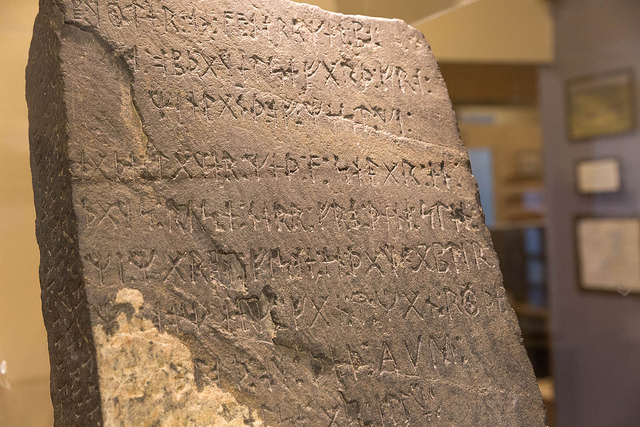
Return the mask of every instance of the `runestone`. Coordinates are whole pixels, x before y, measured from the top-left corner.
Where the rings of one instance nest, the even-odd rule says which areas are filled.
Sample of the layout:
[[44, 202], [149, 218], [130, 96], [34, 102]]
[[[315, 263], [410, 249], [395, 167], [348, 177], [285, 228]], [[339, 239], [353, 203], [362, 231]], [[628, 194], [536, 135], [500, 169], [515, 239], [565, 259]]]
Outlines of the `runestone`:
[[477, 426], [545, 426], [543, 405], [514, 314], [507, 301], [498, 264], [445, 84], [424, 35], [401, 21], [342, 15], [286, 0], [41, 0], [27, 70], [31, 160], [41, 260], [40, 276], [51, 363], [51, 388], [57, 426], [129, 425], [376, 426], [416, 425]]

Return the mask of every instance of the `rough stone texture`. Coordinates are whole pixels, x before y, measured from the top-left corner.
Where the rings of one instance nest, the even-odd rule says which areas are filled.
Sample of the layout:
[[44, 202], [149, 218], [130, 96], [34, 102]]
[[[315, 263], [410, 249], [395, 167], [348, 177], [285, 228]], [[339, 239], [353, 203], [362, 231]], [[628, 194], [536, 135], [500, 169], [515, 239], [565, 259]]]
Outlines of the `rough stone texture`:
[[102, 393], [104, 425], [115, 426], [142, 425], [147, 426], [160, 425], [177, 426], [198, 425], [263, 426], [256, 414], [238, 403], [231, 393], [222, 391], [218, 384], [202, 385], [188, 349], [184, 344], [167, 333], [160, 333], [151, 321], [140, 316], [140, 309], [143, 305], [143, 297], [138, 290], [123, 288], [116, 296], [115, 304], [128, 304], [133, 311], [129, 313], [120, 310], [110, 329], [105, 329], [103, 325], [96, 324], [94, 328], [94, 338], [98, 352], [98, 370]]
[[513, 312], [507, 303], [497, 263], [444, 82], [422, 35], [402, 22], [334, 14], [283, 0], [112, 0], [41, 0], [27, 72], [30, 132], [44, 315], [49, 334], [56, 425], [413, 425], [544, 426], [544, 409]]

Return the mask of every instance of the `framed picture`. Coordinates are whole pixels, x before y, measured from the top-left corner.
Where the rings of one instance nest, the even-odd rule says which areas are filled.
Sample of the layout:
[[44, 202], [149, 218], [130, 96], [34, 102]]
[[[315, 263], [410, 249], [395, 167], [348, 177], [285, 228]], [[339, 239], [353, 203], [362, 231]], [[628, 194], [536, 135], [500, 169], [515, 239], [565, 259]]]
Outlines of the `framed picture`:
[[616, 193], [621, 191], [622, 187], [620, 167], [619, 159], [611, 157], [612, 158], [590, 159], [578, 161], [575, 168], [575, 176], [576, 188], [579, 193], [584, 195], [591, 194]]
[[623, 133], [633, 130], [636, 124], [633, 76], [630, 70], [616, 72], [570, 80], [567, 85], [568, 127], [569, 136], [573, 141]]
[[520, 150], [515, 153], [515, 168], [516, 166], [515, 177], [518, 179], [537, 179], [542, 178], [543, 172], [543, 161], [542, 150], [538, 149], [536, 150], [527, 149], [523, 150]]
[[575, 222], [576, 247], [578, 263], [578, 278], [580, 287], [585, 290], [608, 291], [620, 293], [625, 296], [631, 293], [640, 293], [640, 219], [633, 217], [620, 218], [610, 217], [578, 217]]

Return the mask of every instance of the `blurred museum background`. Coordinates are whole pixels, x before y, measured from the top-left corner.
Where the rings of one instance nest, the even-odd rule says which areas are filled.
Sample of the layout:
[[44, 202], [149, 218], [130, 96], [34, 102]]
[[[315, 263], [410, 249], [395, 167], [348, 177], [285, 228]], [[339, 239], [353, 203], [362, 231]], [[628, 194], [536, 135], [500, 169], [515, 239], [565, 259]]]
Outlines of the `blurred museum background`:
[[[337, 12], [403, 19], [423, 32], [440, 64], [481, 191], [483, 209], [501, 262], [506, 288], [521, 325], [523, 337], [549, 411], [551, 426], [640, 426], [640, 299], [640, 166], [640, 132], [637, 128], [640, 57], [640, 2], [631, 0], [319, 0], [306, 2]], [[35, 217], [29, 165], [27, 116], [24, 73], [38, 0], [0, 0], [0, 307], [0, 426], [52, 426], [46, 334], [41, 313], [38, 276], [39, 255], [34, 230]]]

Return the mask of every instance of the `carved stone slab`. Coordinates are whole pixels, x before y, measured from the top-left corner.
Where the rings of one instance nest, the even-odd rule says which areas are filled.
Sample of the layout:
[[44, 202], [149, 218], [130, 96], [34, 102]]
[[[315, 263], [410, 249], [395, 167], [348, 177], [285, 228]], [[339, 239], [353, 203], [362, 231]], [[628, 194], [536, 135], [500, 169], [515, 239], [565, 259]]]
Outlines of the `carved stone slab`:
[[401, 21], [339, 15], [282, 0], [41, 0], [27, 72], [32, 165], [40, 249], [43, 308], [49, 335], [53, 397], [57, 425], [410, 425], [541, 426], [546, 422], [542, 403], [513, 312], [506, 299], [498, 266], [444, 82], [423, 35]]

